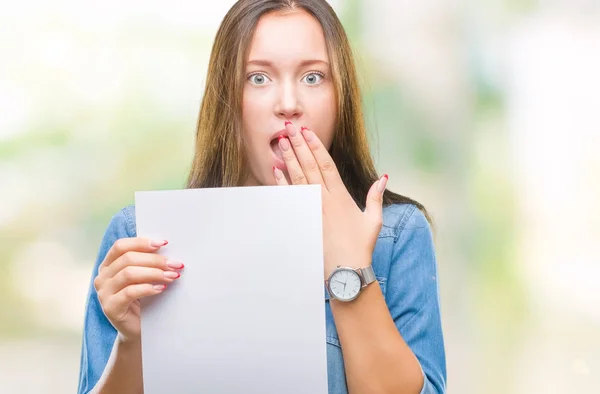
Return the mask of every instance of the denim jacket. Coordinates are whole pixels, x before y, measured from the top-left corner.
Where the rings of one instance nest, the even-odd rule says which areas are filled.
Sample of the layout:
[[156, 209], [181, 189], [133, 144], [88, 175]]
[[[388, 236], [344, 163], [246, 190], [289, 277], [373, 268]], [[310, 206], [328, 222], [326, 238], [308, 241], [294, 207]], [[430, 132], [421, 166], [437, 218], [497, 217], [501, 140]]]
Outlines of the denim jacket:
[[[444, 343], [441, 324], [437, 267], [433, 241], [429, 224], [422, 212], [411, 204], [396, 204], [385, 207], [383, 213], [383, 224], [374, 250], [372, 264], [378, 283], [382, 290], [389, 310], [398, 330], [419, 361], [424, 378], [424, 385], [420, 394], [443, 394], [446, 389], [446, 367]], [[117, 333], [103, 312], [93, 285], [93, 280], [98, 273], [98, 267], [116, 239], [136, 236], [135, 208], [129, 205], [113, 216], [103, 237], [93, 271], [86, 303], [78, 388], [78, 394], [89, 393], [101, 377], [110, 355]], [[342, 350], [329, 304], [329, 295], [325, 292], [328, 394], [347, 394], [347, 387]]]

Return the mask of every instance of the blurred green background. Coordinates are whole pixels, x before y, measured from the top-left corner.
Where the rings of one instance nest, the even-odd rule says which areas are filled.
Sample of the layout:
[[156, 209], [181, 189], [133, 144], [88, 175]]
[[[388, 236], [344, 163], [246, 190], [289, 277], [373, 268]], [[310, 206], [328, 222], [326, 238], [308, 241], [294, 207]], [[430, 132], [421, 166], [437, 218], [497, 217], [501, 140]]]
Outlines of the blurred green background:
[[[510, 0], [463, 1], [331, 0], [352, 39], [363, 85], [370, 137], [378, 169], [390, 174], [390, 189], [424, 202], [435, 220], [450, 394], [600, 393], [600, 154], [600, 2]], [[84, 304], [98, 247], [110, 217], [123, 206], [132, 203], [135, 190], [183, 188], [192, 157], [195, 126], [212, 39], [221, 20], [234, 1], [81, 2], [62, 0], [50, 3], [26, 1], [7, 5], [0, 14], [0, 287], [0, 393], [59, 393], [76, 392]]]

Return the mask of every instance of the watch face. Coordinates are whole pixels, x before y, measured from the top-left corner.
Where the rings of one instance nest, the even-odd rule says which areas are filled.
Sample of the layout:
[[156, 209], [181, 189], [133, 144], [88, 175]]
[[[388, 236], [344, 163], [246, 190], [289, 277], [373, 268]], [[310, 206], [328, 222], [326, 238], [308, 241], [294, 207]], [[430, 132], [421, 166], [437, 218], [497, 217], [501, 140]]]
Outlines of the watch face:
[[357, 272], [351, 269], [342, 268], [335, 271], [330, 278], [329, 283], [329, 287], [330, 291], [335, 298], [342, 301], [350, 301], [357, 297], [362, 285], [360, 277]]

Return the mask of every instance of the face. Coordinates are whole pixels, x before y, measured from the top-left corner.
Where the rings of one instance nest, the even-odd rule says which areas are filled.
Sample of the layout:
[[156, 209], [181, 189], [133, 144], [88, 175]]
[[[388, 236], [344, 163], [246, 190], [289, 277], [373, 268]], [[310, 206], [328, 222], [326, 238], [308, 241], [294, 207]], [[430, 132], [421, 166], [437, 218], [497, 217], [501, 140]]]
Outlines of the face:
[[274, 185], [273, 165], [279, 167], [289, 179], [277, 142], [280, 135], [285, 133], [284, 124], [286, 120], [291, 122], [299, 129], [304, 126], [315, 132], [327, 148], [331, 146], [335, 126], [336, 106], [334, 87], [332, 82], [328, 55], [323, 31], [318, 21], [304, 11], [290, 13], [271, 13], [262, 16], [257, 25], [249, 50], [246, 68], [246, 79], [243, 92], [242, 114], [244, 147], [249, 161], [248, 177], [244, 185]]

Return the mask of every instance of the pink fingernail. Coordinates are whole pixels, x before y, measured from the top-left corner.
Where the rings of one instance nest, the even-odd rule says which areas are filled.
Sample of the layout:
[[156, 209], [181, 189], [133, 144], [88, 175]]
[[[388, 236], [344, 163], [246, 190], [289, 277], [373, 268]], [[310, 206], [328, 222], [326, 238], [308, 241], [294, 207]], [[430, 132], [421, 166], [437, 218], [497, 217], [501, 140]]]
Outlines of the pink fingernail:
[[168, 241], [166, 240], [151, 240], [150, 242], [150, 246], [153, 247], [160, 247], [164, 246], [168, 244]]
[[178, 261], [175, 261], [167, 260], [166, 264], [169, 268], [176, 269], [182, 269], [184, 268], [184, 264]]
[[285, 121], [285, 124], [283, 125], [287, 126], [289, 123], [290, 125], [293, 124], [289, 121]]
[[307, 128], [305, 127], [304, 126], [301, 130], [301, 132], [303, 135], [306, 141], [308, 142], [312, 140], [315, 134]]
[[384, 174], [379, 181], [377, 186], [377, 190], [380, 192], [384, 192], [385, 188], [386, 188], [387, 182], [389, 178], [387, 174]]
[[279, 141], [279, 145], [283, 152], [284, 151], [288, 151], [290, 148], [290, 143], [288, 139], [286, 138], [280, 138]]
[[158, 285], [153, 285], [153, 288], [158, 291], [162, 291], [168, 287], [164, 284], [160, 284]]
[[180, 273], [179, 272], [169, 271], [165, 271], [164, 274], [165, 277], [169, 279], [176, 279], [180, 277]]

